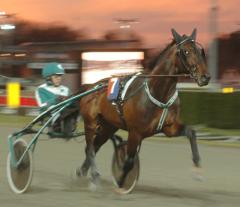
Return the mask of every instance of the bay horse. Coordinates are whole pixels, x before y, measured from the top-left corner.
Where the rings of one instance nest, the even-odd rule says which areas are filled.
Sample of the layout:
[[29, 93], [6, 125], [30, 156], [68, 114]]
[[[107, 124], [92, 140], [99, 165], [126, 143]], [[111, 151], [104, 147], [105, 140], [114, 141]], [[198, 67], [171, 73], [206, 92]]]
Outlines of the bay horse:
[[[81, 167], [77, 168], [76, 174], [79, 176], [86, 176], [90, 167], [91, 173], [92, 182], [96, 184], [100, 181], [100, 176], [95, 161], [95, 157], [97, 152], [100, 148], [119, 128], [128, 131], [127, 148], [127, 158], [124, 163], [122, 175], [118, 182], [119, 189], [122, 189], [125, 178], [129, 171], [133, 168], [134, 162], [134, 158], [144, 138], [150, 137], [158, 132], [162, 132], [169, 137], [184, 135], [189, 139], [192, 153], [192, 159], [195, 167], [200, 169], [200, 158], [197, 144], [195, 131], [190, 127], [183, 124], [180, 119], [180, 108], [176, 85], [178, 81], [178, 76], [186, 74], [190, 76], [200, 86], [208, 85], [210, 78], [207, 69], [206, 62], [201, 49], [196, 41], [196, 30], [195, 28], [190, 36], [185, 35], [181, 36], [172, 28], [173, 41], [157, 56], [151, 67], [151, 71], [145, 74], [146, 79], [140, 75], [136, 77], [127, 90], [126, 94], [127, 98], [123, 100], [122, 111], [122, 117], [120, 117], [115, 106], [112, 105], [107, 98], [107, 88], [84, 97], [80, 101], [80, 112], [83, 117], [86, 143], [86, 150], [85, 148], [86, 157]], [[99, 82], [86, 88], [94, 88]]]

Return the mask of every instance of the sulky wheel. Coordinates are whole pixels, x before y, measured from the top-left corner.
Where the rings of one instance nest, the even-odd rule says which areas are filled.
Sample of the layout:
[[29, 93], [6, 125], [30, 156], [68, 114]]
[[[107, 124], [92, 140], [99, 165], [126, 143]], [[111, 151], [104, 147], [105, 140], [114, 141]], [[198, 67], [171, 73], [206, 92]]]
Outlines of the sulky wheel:
[[[28, 150], [19, 166], [16, 167], [12, 165], [11, 160], [11, 155], [9, 152], [7, 159], [7, 177], [9, 185], [12, 191], [18, 194], [24, 193], [28, 188], [31, 183], [33, 170], [33, 166], [32, 151]], [[26, 149], [27, 148], [27, 144], [23, 139], [19, 139], [14, 142], [14, 147], [15, 158], [17, 162]]]
[[[127, 142], [124, 141], [115, 148], [115, 151], [113, 155], [112, 162], [112, 169], [113, 181], [116, 186], [119, 187], [117, 182], [120, 178], [121, 174], [122, 176], [123, 167], [127, 154]], [[136, 184], [139, 177], [139, 174], [140, 166], [138, 154], [137, 154], [134, 161], [134, 165], [133, 169], [129, 172], [126, 178], [122, 187], [125, 190], [121, 193], [123, 194], [126, 194], [131, 192], [134, 188]]]

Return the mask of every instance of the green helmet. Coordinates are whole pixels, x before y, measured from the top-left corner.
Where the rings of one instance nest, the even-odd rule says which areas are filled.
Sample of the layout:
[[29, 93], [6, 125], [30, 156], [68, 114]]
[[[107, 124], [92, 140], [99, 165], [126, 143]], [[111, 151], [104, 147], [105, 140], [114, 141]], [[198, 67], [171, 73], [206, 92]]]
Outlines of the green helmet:
[[61, 64], [54, 62], [50, 63], [49, 63], [45, 65], [42, 71], [42, 76], [45, 78], [49, 77], [56, 74], [62, 75], [65, 74], [65, 71]]

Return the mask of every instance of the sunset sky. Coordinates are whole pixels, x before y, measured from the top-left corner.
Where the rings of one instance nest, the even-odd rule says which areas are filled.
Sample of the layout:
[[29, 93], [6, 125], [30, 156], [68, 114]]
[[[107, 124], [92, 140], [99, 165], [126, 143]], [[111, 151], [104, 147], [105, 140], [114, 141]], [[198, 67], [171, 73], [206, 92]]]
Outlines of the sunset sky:
[[[210, 4], [212, 0], [128, 0], [43, 0], [1, 0], [0, 5], [0, 11], [4, 11], [8, 13], [15, 13], [18, 18], [33, 21], [46, 23], [53, 22], [61, 22], [75, 29], [86, 29], [91, 38], [98, 38], [107, 30], [118, 28], [119, 25], [113, 22], [114, 18], [138, 18], [141, 22], [131, 27], [142, 36], [148, 46], [155, 47], [168, 43], [171, 38], [170, 29], [173, 27], [181, 34], [185, 33], [189, 35], [195, 26], [198, 30], [198, 41], [204, 44], [209, 43], [209, 18]], [[218, 16], [219, 34], [229, 33], [233, 31], [240, 30], [240, 13], [239, 8], [240, 0], [218, 0], [219, 11]]]

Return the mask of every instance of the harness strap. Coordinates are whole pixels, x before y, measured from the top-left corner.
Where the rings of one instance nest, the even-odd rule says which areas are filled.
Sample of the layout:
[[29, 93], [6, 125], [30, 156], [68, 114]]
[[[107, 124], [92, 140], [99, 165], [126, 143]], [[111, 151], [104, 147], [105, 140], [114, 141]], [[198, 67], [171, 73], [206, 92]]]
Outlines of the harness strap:
[[144, 82], [144, 87], [147, 94], [152, 103], [153, 103], [159, 107], [164, 109], [163, 110], [163, 111], [158, 124], [156, 131], [159, 132], [161, 130], [165, 120], [168, 112], [168, 108], [174, 103], [178, 96], [178, 91], [176, 90], [174, 94], [172, 96], [168, 101], [167, 103], [163, 103], [154, 98], [151, 94], [148, 86], [147, 81]]
[[123, 102], [116, 102], [116, 106], [115, 106], [118, 113], [123, 126], [123, 127], [127, 129], [127, 125], [125, 119], [124, 120], [123, 109]]
[[160, 132], [160, 130], [161, 130], [163, 125], [168, 113], [168, 108], [164, 108], [161, 116], [159, 120], [158, 126], [157, 127], [156, 132]]
[[124, 87], [121, 95], [121, 99], [124, 100], [126, 94], [129, 87], [132, 83], [141, 73], [142, 72], [138, 72], [138, 73], [134, 75], [129, 79]]
[[147, 81], [145, 81], [144, 84], [145, 90], [149, 98], [153, 103], [161, 108], [169, 108], [174, 102], [178, 96], [178, 91], [176, 90], [172, 97], [169, 99], [167, 103], [163, 103], [154, 98], [151, 94], [148, 86]]
[[114, 103], [116, 103], [115, 108], [116, 106], [116, 110], [119, 116], [122, 123], [123, 127], [127, 129], [127, 125], [125, 119], [124, 120], [123, 107], [124, 99], [126, 94], [129, 87], [138, 76], [139, 74], [140, 76], [141, 72], [139, 72], [134, 75], [126, 82], [125, 86], [121, 86], [120, 88], [119, 97], [117, 101]]

